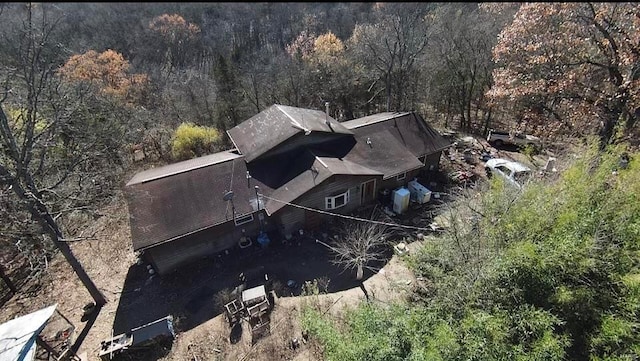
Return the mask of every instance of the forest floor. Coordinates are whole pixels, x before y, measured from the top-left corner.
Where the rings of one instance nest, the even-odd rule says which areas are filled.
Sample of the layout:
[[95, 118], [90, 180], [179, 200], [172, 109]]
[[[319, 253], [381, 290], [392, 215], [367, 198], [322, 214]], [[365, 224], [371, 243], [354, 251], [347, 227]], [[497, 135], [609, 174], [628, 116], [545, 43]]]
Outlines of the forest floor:
[[[78, 353], [88, 360], [97, 360], [101, 341], [135, 327], [171, 314], [174, 318], [177, 336], [170, 349], [158, 349], [154, 354], [139, 355], [123, 359], [154, 360], [321, 360], [321, 348], [312, 341], [303, 343], [299, 319], [301, 308], [306, 303], [339, 317], [346, 308], [356, 305], [367, 297], [375, 302], [387, 302], [405, 296], [417, 282], [402, 260], [394, 256], [376, 272], [368, 272], [362, 285], [353, 279], [353, 275], [330, 263], [327, 249], [307, 239], [286, 246], [274, 241], [274, 247], [264, 250], [255, 248], [242, 254], [231, 254], [224, 259], [216, 258], [205, 259], [165, 277], [149, 276], [144, 265], [138, 265], [131, 245], [126, 202], [120, 193], [101, 212], [102, 216], [89, 225], [94, 238], [71, 244], [72, 250], [109, 302], [87, 321], [83, 319], [83, 306], [92, 301], [90, 296], [63, 258], [59, 255], [51, 261], [38, 286], [20, 292], [3, 305], [0, 323], [57, 303], [59, 312], [75, 326], [74, 339], [82, 339]], [[247, 322], [242, 322], [242, 333], [237, 341], [230, 342], [230, 329], [221, 312], [223, 300], [236, 285], [239, 272], [245, 273], [249, 287], [263, 283], [265, 273], [273, 283], [278, 295], [271, 316], [271, 334], [253, 344]], [[538, 168], [546, 163], [547, 155], [537, 156], [531, 159], [513, 149], [496, 150], [475, 136], [473, 141], [468, 138], [442, 157], [442, 164], [447, 174], [453, 170], [463, 170], [473, 172], [475, 177], [485, 177], [482, 162], [464, 162], [462, 155], [463, 149], [471, 149], [476, 158], [485, 150], [493, 155], [523, 162]], [[302, 285], [304, 281], [323, 280], [325, 294], [301, 296], [301, 288], [289, 289], [284, 285], [291, 279]], [[293, 337], [301, 341], [297, 348], [291, 347]], [[408, 247], [414, 251], [419, 245], [417, 240]]]

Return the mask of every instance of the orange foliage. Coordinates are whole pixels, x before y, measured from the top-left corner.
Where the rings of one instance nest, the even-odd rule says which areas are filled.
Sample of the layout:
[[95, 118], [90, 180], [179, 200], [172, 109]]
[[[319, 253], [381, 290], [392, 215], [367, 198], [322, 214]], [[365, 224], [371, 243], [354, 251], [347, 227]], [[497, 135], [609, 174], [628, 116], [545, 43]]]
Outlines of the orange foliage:
[[159, 36], [159, 43], [155, 45], [158, 50], [164, 48], [163, 52], [165, 57], [165, 63], [171, 67], [184, 65], [188, 62], [194, 50], [195, 43], [197, 45], [198, 36], [201, 31], [197, 25], [188, 22], [181, 16], [176, 14], [172, 15], [167, 14], [163, 14], [152, 19], [149, 24], [149, 29]]
[[286, 50], [291, 57], [298, 57], [315, 66], [320, 65], [330, 65], [340, 61], [345, 49], [343, 42], [331, 32], [326, 33], [316, 37], [306, 31], [302, 31], [292, 43], [287, 46]]
[[92, 49], [85, 53], [71, 56], [67, 62], [59, 69], [58, 73], [64, 80], [72, 82], [88, 82], [96, 84], [102, 93], [123, 98], [130, 98], [133, 93], [139, 94], [148, 85], [148, 77], [143, 74], [128, 74], [130, 64], [121, 54], [112, 50], [108, 50], [102, 53], [98, 53]]
[[319, 36], [315, 39], [314, 46], [314, 52], [320, 57], [331, 57], [339, 55], [344, 51], [344, 46], [341, 40], [335, 36], [331, 31], [327, 33]]
[[494, 85], [488, 94], [495, 104], [516, 106], [525, 120], [545, 131], [557, 131], [561, 129], [575, 134], [588, 133], [601, 129], [604, 124], [614, 125], [624, 122], [627, 128], [635, 124], [635, 111], [640, 105], [638, 96], [640, 89], [636, 64], [640, 63], [640, 6], [636, 3], [527, 3], [522, 5], [516, 14], [513, 23], [503, 29], [493, 50], [494, 59], [498, 65], [494, 72]]
[[177, 14], [170, 15], [168, 14], [164, 14], [153, 18], [149, 24], [150, 29], [161, 34], [167, 41], [171, 43], [177, 40], [188, 39], [192, 39], [200, 32], [200, 28], [196, 25], [188, 22], [181, 16]]

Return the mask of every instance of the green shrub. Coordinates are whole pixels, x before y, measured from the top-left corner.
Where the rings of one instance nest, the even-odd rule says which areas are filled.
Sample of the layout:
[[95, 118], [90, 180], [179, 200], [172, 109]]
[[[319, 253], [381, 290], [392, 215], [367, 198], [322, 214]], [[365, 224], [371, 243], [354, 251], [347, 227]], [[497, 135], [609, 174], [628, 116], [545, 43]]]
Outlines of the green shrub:
[[173, 157], [177, 160], [183, 160], [201, 156], [215, 152], [219, 146], [220, 140], [220, 134], [218, 130], [213, 128], [195, 125], [191, 123], [182, 123], [175, 131], [171, 141], [171, 148]]
[[595, 145], [580, 154], [576, 161], [554, 181], [538, 181], [528, 185], [521, 191], [513, 192], [503, 183], [495, 181], [472, 198], [460, 196], [448, 211], [461, 221], [470, 219], [469, 208], [480, 218], [476, 227], [448, 227], [442, 236], [430, 240], [407, 260], [409, 265], [424, 281], [411, 298], [412, 302], [387, 305], [367, 303], [347, 313], [342, 323], [336, 324], [325, 319], [322, 327], [308, 328], [325, 346], [325, 357], [329, 360], [552, 360], [577, 359], [606, 360], [634, 360], [640, 350], [640, 175], [639, 154], [632, 154], [629, 166], [623, 170], [619, 165], [620, 154], [626, 149], [617, 146], [601, 153]]
[[521, 148], [524, 155], [526, 155], [529, 159], [533, 159], [533, 156], [539, 154], [540, 152], [539, 148], [536, 146], [532, 144], [527, 144]]

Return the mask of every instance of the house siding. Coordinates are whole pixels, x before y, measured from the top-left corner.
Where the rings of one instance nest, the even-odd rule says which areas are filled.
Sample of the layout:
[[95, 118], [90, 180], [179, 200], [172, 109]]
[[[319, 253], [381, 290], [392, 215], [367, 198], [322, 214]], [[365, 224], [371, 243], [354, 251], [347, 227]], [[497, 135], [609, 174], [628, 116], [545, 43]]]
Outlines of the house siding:
[[406, 187], [408, 182], [412, 180], [417, 177], [420, 172], [423, 168], [418, 169], [406, 172], [406, 176], [403, 180], [398, 180], [396, 176], [391, 177], [382, 181], [378, 187], [378, 189], [389, 189], [390, 191], [400, 187]]
[[[425, 177], [427, 179], [431, 179], [430, 175], [432, 175], [439, 171], [439, 163], [442, 151], [436, 153], [424, 156], [424, 160], [425, 165], [421, 168], [410, 171], [406, 173], [406, 177], [399, 181], [396, 176], [391, 177], [380, 182], [377, 187], [378, 190], [387, 189], [391, 191], [400, 187], [407, 187], [408, 182], [419, 176]], [[421, 161], [423, 157], [420, 157]]]
[[281, 212], [278, 218], [278, 223], [280, 227], [281, 232], [286, 235], [294, 232], [303, 227], [305, 219], [305, 212], [303, 209], [295, 207], [287, 206]]
[[[277, 229], [284, 234], [289, 234], [297, 231], [302, 228], [306, 229], [315, 228], [330, 220], [331, 216], [287, 205], [272, 217], [265, 216], [263, 212], [254, 213], [254, 219], [250, 222], [237, 226], [231, 221], [195, 233], [170, 242], [158, 245], [148, 249], [144, 253], [144, 258], [151, 263], [156, 271], [161, 275], [167, 274], [176, 268], [197, 259], [215, 254], [236, 246], [242, 236], [242, 230], [255, 241], [255, 237], [261, 229], [259, 214], [264, 216], [263, 229]], [[441, 152], [426, 156], [425, 167], [407, 172], [406, 178], [398, 181], [395, 176], [385, 180], [380, 176], [364, 176], [336, 175], [316, 187], [310, 192], [292, 202], [309, 208], [318, 209], [334, 213], [349, 214], [366, 204], [361, 204], [361, 184], [368, 181], [375, 179], [374, 195], [369, 203], [377, 201], [380, 189], [386, 189], [392, 190], [405, 185], [422, 172], [429, 172], [429, 164], [434, 166], [433, 172], [437, 171]], [[345, 191], [350, 190], [349, 202], [345, 206], [332, 210], [326, 210], [325, 203], [325, 198]]]
[[[333, 213], [346, 214], [353, 212], [361, 206], [361, 184], [372, 179], [376, 179], [376, 185], [380, 183], [382, 177], [370, 176], [358, 176], [336, 175], [316, 187], [310, 192], [296, 199], [293, 203], [306, 207], [325, 211]], [[308, 223], [318, 226], [322, 223], [329, 220], [331, 216], [291, 206], [287, 206], [280, 211], [281, 213], [278, 217], [278, 221], [281, 229], [290, 232], [305, 226]], [[348, 190], [350, 191], [349, 201], [346, 205], [336, 209], [330, 210], [326, 210], [325, 198]], [[373, 192], [377, 195], [377, 187]], [[313, 222], [308, 222], [311, 217]], [[373, 197], [372, 202], [377, 198]]]
[[429, 171], [436, 172], [438, 169], [442, 151], [438, 151], [438, 152], [431, 154], [425, 156], [425, 167], [424, 165], [423, 171]]
[[260, 231], [260, 222], [258, 216], [261, 212], [255, 212], [253, 221], [236, 226], [233, 220], [224, 223], [169, 242], [158, 245], [144, 251], [143, 257], [152, 265], [158, 274], [163, 275], [168, 273], [180, 266], [198, 259], [218, 253], [235, 246], [243, 235], [242, 230], [255, 241], [255, 237]]

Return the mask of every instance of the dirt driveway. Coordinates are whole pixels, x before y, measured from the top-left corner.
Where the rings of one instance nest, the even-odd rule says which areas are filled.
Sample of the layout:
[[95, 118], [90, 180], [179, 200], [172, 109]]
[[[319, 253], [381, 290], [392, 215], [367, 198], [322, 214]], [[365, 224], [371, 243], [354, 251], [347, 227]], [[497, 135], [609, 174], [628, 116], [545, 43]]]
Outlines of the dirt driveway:
[[[165, 361], [192, 360], [310, 360], [322, 360], [321, 350], [316, 343], [303, 341], [300, 323], [300, 311], [305, 304], [318, 308], [338, 319], [346, 309], [366, 300], [383, 303], [402, 298], [410, 292], [416, 283], [412, 273], [398, 256], [394, 256], [377, 273], [368, 275], [361, 288], [359, 283], [349, 280], [344, 286], [353, 285], [353, 287], [324, 294], [293, 297], [278, 297], [275, 301], [275, 306], [271, 316], [271, 334], [253, 344], [246, 322], [242, 324], [242, 334], [237, 344], [229, 341], [230, 329], [223, 316], [218, 315], [180, 334], [175, 341], [171, 350], [160, 359]], [[418, 249], [419, 242], [414, 242], [407, 247], [414, 251]], [[300, 340], [297, 347], [292, 346], [292, 339]]]
[[[357, 286], [352, 274], [342, 272], [340, 268], [330, 262], [331, 256], [328, 249], [309, 238], [287, 246], [274, 242], [266, 249], [262, 249], [258, 246], [242, 249], [237, 248], [228, 255], [208, 258], [163, 277], [150, 277], [144, 265], [134, 265], [129, 268], [114, 320], [114, 330], [116, 334], [125, 332], [132, 328], [155, 320], [170, 314], [177, 318], [177, 327], [180, 332], [187, 331], [219, 315], [221, 310], [216, 301], [216, 296], [222, 297], [240, 285], [239, 278], [240, 272], [246, 276], [246, 289], [265, 283], [265, 274], [279, 297], [299, 294], [304, 281], [319, 279], [328, 279], [327, 292], [335, 292], [352, 288]], [[294, 280], [298, 287], [286, 287], [288, 280]]]

